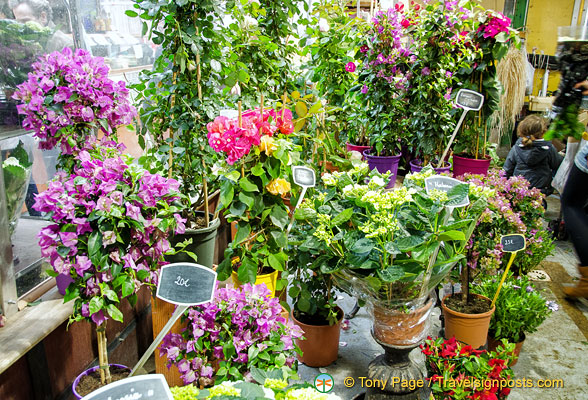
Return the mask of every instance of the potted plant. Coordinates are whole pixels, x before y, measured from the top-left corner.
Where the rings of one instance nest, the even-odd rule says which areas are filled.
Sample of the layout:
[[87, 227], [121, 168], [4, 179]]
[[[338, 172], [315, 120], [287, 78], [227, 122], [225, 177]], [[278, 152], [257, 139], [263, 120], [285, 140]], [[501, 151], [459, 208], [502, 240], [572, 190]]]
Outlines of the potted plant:
[[486, 174], [490, 164], [490, 160], [486, 153], [487, 142], [491, 125], [491, 115], [500, 108], [501, 85], [497, 78], [496, 66], [499, 60], [506, 55], [511, 45], [519, 46], [518, 32], [510, 28], [511, 20], [502, 14], [491, 10], [485, 10], [479, 5], [473, 10], [475, 19], [472, 28], [464, 37], [464, 45], [475, 50], [470, 53], [466, 61], [469, 67], [461, 68], [456, 75], [457, 81], [462, 82], [462, 87], [476, 91], [484, 95], [484, 103], [479, 113], [469, 112], [462, 125], [461, 132], [457, 137], [454, 147], [454, 167], [453, 173], [456, 177], [467, 172], [478, 174]]
[[[386, 178], [374, 173], [369, 183], [365, 184], [367, 168], [359, 166], [350, 171], [323, 175], [323, 181], [327, 187], [327, 191], [305, 201], [297, 216], [315, 225], [315, 232], [305, 240], [304, 247], [311, 249], [322, 249], [326, 252], [321, 258], [321, 271], [339, 276], [338, 283], [349, 290], [349, 282], [353, 290], [370, 303], [374, 314], [374, 337], [384, 343], [399, 346], [406, 346], [418, 343], [424, 336], [426, 317], [433, 306], [428, 294], [464, 255], [466, 244], [485, 203], [483, 197], [464, 209], [449, 210], [445, 205], [455, 204], [468, 195], [468, 185], [457, 185], [449, 194], [434, 190], [428, 194], [424, 189], [424, 178], [435, 173], [429, 168], [418, 174], [408, 175], [404, 187], [391, 191], [383, 191], [387, 183]], [[344, 230], [340, 228], [340, 224], [350, 224]]]
[[191, 307], [183, 314], [182, 319], [187, 325], [181, 334], [170, 333], [164, 339], [159, 351], [167, 356], [168, 366], [175, 365], [178, 369], [185, 384], [195, 383], [204, 386], [209, 386], [229, 380], [242, 380], [250, 376], [252, 368], [267, 369], [277, 368], [289, 378], [295, 375], [295, 354], [298, 349], [294, 341], [303, 335], [299, 328], [281, 316], [282, 309], [277, 298], [271, 297], [268, 289], [261, 285], [245, 284], [238, 288], [217, 288], [213, 302]]
[[2, 169], [5, 194], [5, 202], [10, 236], [14, 233], [24, 204], [32, 169], [32, 164], [21, 140], [17, 146], [9, 151], [8, 157], [2, 163]]
[[77, 153], [101, 131], [105, 137], [111, 136], [119, 125], [129, 125], [136, 115], [136, 109], [129, 103], [128, 90], [123, 81], [115, 82], [108, 78], [109, 68], [102, 58], [92, 56], [88, 51], [81, 49], [72, 50], [66, 47], [61, 52], [57, 51], [40, 57], [33, 65], [27, 81], [19, 85], [13, 97], [25, 103], [17, 106], [19, 114], [24, 115], [23, 128], [34, 132], [33, 136], [39, 139], [39, 149], [51, 150], [58, 145], [61, 153], [59, 157], [59, 166], [66, 171], [71, 172], [75, 165]]
[[275, 292], [278, 271], [284, 271], [287, 259], [285, 249], [287, 245], [286, 228], [288, 224], [288, 211], [283, 198], [291, 192], [290, 180], [291, 170], [290, 165], [296, 165], [298, 156], [293, 144], [282, 135], [288, 135], [293, 131], [292, 112], [284, 107], [281, 110], [267, 109], [249, 110], [234, 120], [223, 117], [217, 117], [214, 122], [208, 125], [209, 143], [215, 151], [225, 153], [227, 165], [222, 172], [223, 180], [221, 187], [221, 204], [225, 210], [225, 216], [229, 222], [237, 222], [237, 230], [235, 238], [218, 268], [219, 280], [223, 280], [232, 275], [236, 283], [254, 283], [258, 278], [263, 279], [271, 292]]
[[489, 275], [496, 275], [498, 269], [506, 267], [507, 258], [502, 250], [500, 239], [503, 235], [518, 233], [525, 235], [526, 249], [518, 254], [513, 263], [513, 269], [516, 275], [524, 275], [533, 269], [546, 257], [551, 253], [554, 247], [554, 242], [550, 233], [543, 225], [543, 218], [545, 211], [542, 203], [545, 196], [537, 189], [530, 188], [528, 182], [521, 176], [506, 178], [503, 171], [491, 170], [487, 176], [465, 174], [459, 179], [474, 185], [488, 193], [489, 199], [487, 208], [483, 213], [468, 245], [467, 260], [471, 276], [469, 282], [474, 282], [478, 273]]
[[413, 139], [407, 134], [407, 128], [410, 122], [406, 112], [408, 104], [407, 96], [410, 76], [412, 76], [411, 67], [415, 57], [409, 45], [409, 38], [402, 25], [403, 18], [395, 11], [399, 5], [386, 11], [379, 11], [367, 31], [356, 56], [362, 63], [358, 76], [358, 95], [362, 105], [366, 110], [368, 122], [367, 127], [372, 149], [363, 151], [371, 168], [376, 169], [382, 173], [390, 171], [390, 181], [388, 187], [394, 187], [402, 142], [409, 142]]
[[101, 146], [90, 144], [75, 155], [73, 170], [69, 173], [59, 172], [46, 191], [37, 196], [34, 207], [38, 211], [48, 213], [53, 222], [39, 232], [39, 243], [42, 255], [47, 258], [52, 268], [51, 275], [66, 274], [74, 281], [67, 287], [64, 302], [75, 300], [69, 322], [87, 320], [95, 323], [97, 332], [100, 380], [102, 384], [110, 383], [106, 334], [106, 322], [110, 318], [121, 323], [124, 319], [119, 305], [126, 298], [132, 306], [137, 300], [137, 292], [142, 285], [155, 286], [157, 282], [157, 270], [164, 262], [164, 254], [171, 251], [168, 236], [172, 231], [181, 232], [185, 227], [179, 214], [181, 207], [176, 204], [180, 198], [177, 182], [148, 172], [134, 164], [129, 156], [121, 156], [122, 148], [111, 142]]
[[[526, 276], [515, 278], [510, 272], [502, 286], [496, 301], [496, 310], [491, 319], [488, 334], [488, 349], [493, 352], [504, 339], [516, 345], [514, 351], [515, 358], [511, 365], [515, 365], [517, 361], [527, 334], [535, 332], [538, 328], [553, 311], [558, 309], [558, 305], [552, 301], [546, 301]], [[490, 298], [495, 297], [500, 281], [494, 277], [485, 277], [478, 285], [472, 287], [473, 291]]]
[[446, 340], [439, 338], [433, 339], [429, 336], [420, 347], [422, 352], [425, 356], [425, 362], [429, 383], [432, 393], [432, 399], [463, 399], [482, 398], [503, 399], [507, 398], [511, 390], [508, 383], [514, 376], [511, 368], [513, 344], [507, 344], [498, 347], [496, 352], [488, 352], [484, 350], [475, 350], [471, 346], [460, 343], [453, 338]]
[[[329, 260], [324, 254], [329, 252], [324, 243], [319, 249], [309, 248], [304, 245], [305, 239], [315, 235], [316, 229], [307, 221], [302, 220], [295, 225], [289, 238], [290, 247], [288, 268], [289, 288], [288, 292], [292, 299], [292, 319], [304, 332], [304, 340], [298, 340], [297, 343], [301, 350], [301, 354], [297, 359], [309, 367], [324, 367], [336, 361], [338, 354], [340, 327], [343, 316], [343, 311], [336, 303], [335, 285], [331, 274], [322, 272], [329, 269]], [[338, 225], [338, 229], [345, 229], [348, 221], [343, 218]], [[310, 205], [305, 203], [305, 208]]]

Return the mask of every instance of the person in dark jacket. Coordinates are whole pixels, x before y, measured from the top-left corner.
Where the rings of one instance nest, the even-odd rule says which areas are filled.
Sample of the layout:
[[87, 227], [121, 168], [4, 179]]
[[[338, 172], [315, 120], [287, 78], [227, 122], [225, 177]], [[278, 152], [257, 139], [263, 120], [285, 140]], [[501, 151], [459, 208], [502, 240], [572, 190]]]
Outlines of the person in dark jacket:
[[540, 189], [545, 195], [550, 195], [553, 191], [551, 186], [551, 182], [554, 175], [562, 162], [563, 158], [557, 151], [551, 142], [543, 140], [543, 136], [547, 129], [547, 124], [544, 118], [537, 115], [528, 115], [519, 125], [517, 131], [519, 138], [508, 154], [506, 161], [503, 168], [507, 177], [516, 176], [522, 176], [529, 181], [531, 187]]

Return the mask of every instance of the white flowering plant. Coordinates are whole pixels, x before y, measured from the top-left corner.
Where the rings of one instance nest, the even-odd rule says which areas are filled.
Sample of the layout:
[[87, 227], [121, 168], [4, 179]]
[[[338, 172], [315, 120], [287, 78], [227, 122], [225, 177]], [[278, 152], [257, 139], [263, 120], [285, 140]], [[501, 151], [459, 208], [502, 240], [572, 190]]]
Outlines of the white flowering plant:
[[395, 308], [409, 300], [421, 299], [425, 301], [429, 293], [450, 271], [453, 266], [464, 257], [466, 245], [479, 217], [486, 205], [485, 197], [481, 196], [465, 207], [455, 208], [451, 206], [462, 202], [469, 192], [469, 184], [459, 184], [448, 192], [435, 191], [427, 192], [421, 184], [427, 176], [434, 174], [433, 169], [424, 169], [422, 173], [409, 175], [402, 187], [392, 190], [385, 190], [387, 179], [374, 171], [368, 176], [361, 165], [350, 171], [323, 175], [324, 189], [317, 191], [303, 203], [295, 214], [299, 224], [307, 223], [310, 227], [307, 238], [300, 246], [300, 250], [313, 252], [315, 258], [312, 269], [325, 274], [332, 274], [339, 285], [387, 308]]

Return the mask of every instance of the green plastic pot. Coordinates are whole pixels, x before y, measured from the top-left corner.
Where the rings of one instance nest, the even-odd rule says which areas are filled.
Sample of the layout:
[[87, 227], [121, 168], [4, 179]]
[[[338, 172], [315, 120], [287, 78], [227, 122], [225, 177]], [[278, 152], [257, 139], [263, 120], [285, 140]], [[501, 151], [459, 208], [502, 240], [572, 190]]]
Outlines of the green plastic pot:
[[[194, 229], [186, 229], [185, 233], [172, 236], [170, 240], [172, 246], [187, 239], [192, 239], [192, 243], [186, 247], [186, 250], [195, 253], [197, 257], [197, 263], [204, 266], [211, 268], [213, 263], [217, 231], [220, 225], [220, 218], [212, 219], [214, 215], [209, 213], [209, 216], [212, 221], [208, 228]], [[180, 253], [175, 255], [166, 256], [166, 260], [170, 262], [195, 262], [187, 253]], [[204, 211], [197, 211], [196, 215], [204, 216]]]

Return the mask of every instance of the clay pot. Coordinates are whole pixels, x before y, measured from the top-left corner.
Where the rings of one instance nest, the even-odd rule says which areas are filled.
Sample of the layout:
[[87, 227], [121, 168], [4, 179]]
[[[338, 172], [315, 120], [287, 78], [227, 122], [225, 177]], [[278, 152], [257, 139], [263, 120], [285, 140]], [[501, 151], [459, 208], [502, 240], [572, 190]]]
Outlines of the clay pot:
[[[445, 338], [447, 339], [455, 336], [458, 341], [471, 345], [475, 350], [485, 345], [488, 333], [489, 326], [491, 318], [495, 310], [495, 306], [490, 310], [481, 314], [466, 314], [449, 309], [445, 304], [445, 300], [452, 294], [445, 296], [441, 304], [445, 323]], [[484, 298], [490, 301], [487, 297], [476, 294], [471, 294], [471, 296], [476, 296]]]
[[[518, 361], [518, 359], [520, 355], [525, 338], [523, 334], [523, 339], [519, 342], [515, 344], [515, 348], [513, 352], [512, 353], [515, 357], [510, 365], [511, 367], [515, 365]], [[501, 340], [498, 340], [488, 335], [488, 351], [496, 351], [497, 347], [501, 345]]]
[[296, 343], [300, 348], [303, 354], [297, 356], [299, 361], [310, 367], [325, 367], [331, 364], [337, 360], [340, 334], [340, 327], [344, 314], [341, 308], [338, 307], [338, 312], [339, 318], [337, 323], [331, 326], [327, 324], [323, 325], [307, 325], [297, 320], [291, 312], [290, 316], [293, 322], [303, 330], [305, 340], [297, 339]]
[[431, 297], [422, 307], [408, 313], [398, 310], [389, 309], [373, 305], [373, 336], [379, 341], [385, 344], [395, 346], [410, 346], [420, 342], [424, 338], [427, 333], [427, 322], [434, 303]]

